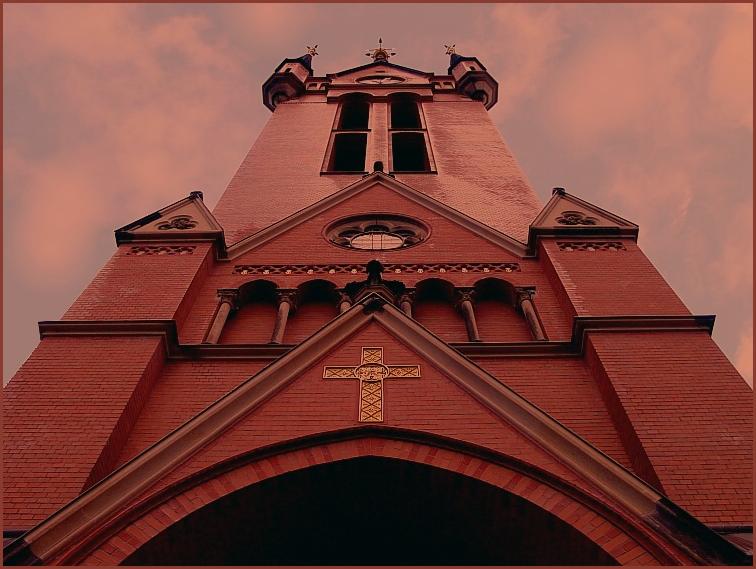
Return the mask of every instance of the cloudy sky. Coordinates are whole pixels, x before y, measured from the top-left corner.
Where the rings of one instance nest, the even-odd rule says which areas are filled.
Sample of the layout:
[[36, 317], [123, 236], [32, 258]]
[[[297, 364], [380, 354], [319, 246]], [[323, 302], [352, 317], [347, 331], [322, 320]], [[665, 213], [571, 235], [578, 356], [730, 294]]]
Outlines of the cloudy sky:
[[261, 84], [283, 58], [300, 56], [306, 45], [320, 44], [315, 73], [324, 74], [368, 62], [364, 54], [380, 37], [399, 54], [391, 61], [426, 71], [444, 72], [448, 64], [442, 44], [455, 42], [460, 54], [478, 56], [500, 84], [499, 103], [490, 112], [544, 203], [555, 185], [640, 224], [640, 245], [693, 313], [717, 315], [714, 338], [743, 374], [752, 382], [752, 5], [387, 4], [205, 5], [201, 4], [3, 5], [4, 89], [4, 378], [9, 378], [38, 342], [37, 320], [58, 319], [115, 249], [113, 230], [201, 188], [211, 209], [269, 116], [261, 101]]

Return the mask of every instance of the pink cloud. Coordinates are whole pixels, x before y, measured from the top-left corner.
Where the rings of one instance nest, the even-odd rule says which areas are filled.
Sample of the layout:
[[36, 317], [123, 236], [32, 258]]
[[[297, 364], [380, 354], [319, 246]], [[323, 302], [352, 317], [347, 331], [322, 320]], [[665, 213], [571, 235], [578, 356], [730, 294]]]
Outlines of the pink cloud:
[[753, 4], [739, 4], [727, 6], [727, 17], [721, 28], [717, 44], [709, 62], [708, 91], [712, 107], [722, 120], [727, 120], [745, 128], [753, 128]]

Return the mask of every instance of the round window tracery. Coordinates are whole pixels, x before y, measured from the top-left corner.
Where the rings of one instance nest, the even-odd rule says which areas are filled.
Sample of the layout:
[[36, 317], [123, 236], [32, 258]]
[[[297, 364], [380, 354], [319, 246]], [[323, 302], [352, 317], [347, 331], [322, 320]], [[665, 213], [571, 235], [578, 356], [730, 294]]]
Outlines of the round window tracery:
[[418, 221], [403, 216], [386, 214], [356, 216], [341, 220], [330, 225], [326, 230], [326, 237], [332, 243], [342, 247], [359, 250], [392, 250], [406, 248], [417, 244], [427, 239], [428, 229]]

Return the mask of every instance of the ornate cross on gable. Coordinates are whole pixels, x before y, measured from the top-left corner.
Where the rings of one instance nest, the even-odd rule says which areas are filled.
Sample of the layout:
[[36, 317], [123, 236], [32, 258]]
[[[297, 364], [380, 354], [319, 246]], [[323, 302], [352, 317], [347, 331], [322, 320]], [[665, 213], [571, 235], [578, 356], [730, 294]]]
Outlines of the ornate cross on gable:
[[382, 406], [383, 398], [383, 379], [414, 378], [420, 378], [420, 365], [392, 365], [388, 366], [383, 363], [383, 347], [363, 347], [360, 366], [324, 366], [323, 379], [360, 379], [360, 389], [359, 422], [383, 422]]

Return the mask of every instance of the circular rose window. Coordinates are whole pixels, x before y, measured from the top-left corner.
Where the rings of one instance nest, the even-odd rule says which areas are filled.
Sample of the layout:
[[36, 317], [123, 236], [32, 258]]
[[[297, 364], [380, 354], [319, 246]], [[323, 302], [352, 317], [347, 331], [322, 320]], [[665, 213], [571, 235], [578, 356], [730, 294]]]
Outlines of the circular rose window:
[[428, 236], [428, 229], [421, 223], [413, 219], [398, 215], [381, 214], [357, 216], [343, 219], [330, 225], [325, 232], [328, 240], [334, 244], [343, 247], [360, 250], [391, 250], [409, 247], [422, 242]]
[[369, 75], [357, 79], [357, 83], [376, 84], [394, 84], [401, 83], [405, 81], [405, 79], [401, 77], [390, 75]]

